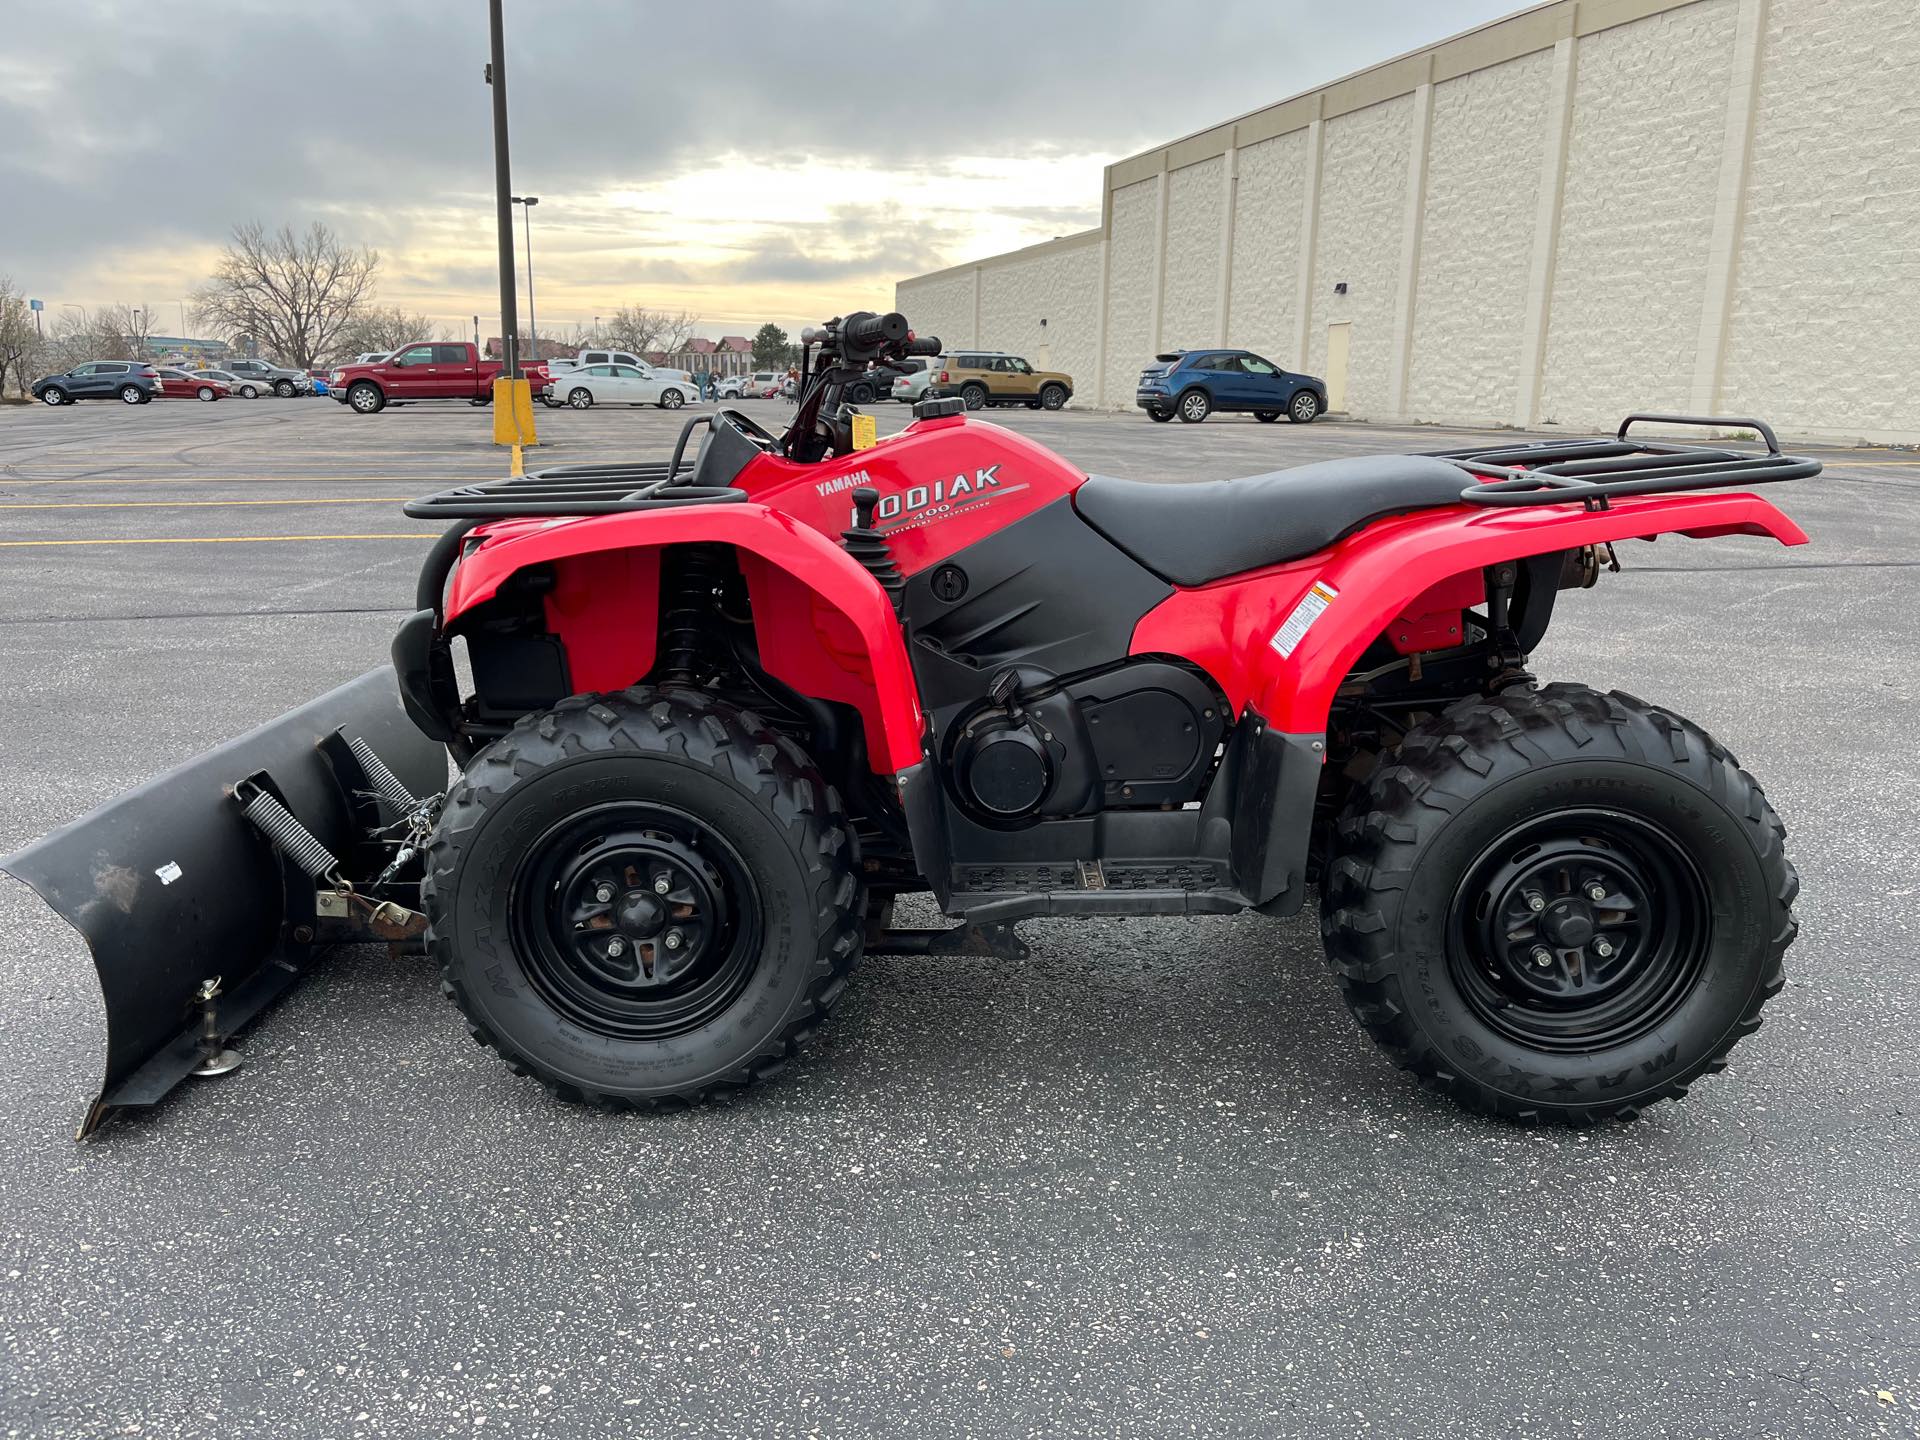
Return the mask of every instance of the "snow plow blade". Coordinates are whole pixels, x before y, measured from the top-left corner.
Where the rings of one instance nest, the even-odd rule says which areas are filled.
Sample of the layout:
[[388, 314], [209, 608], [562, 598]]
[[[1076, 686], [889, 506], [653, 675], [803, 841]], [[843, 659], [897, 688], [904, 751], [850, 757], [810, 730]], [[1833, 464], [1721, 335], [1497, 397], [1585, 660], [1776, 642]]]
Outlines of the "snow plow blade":
[[92, 952], [106, 1010], [107, 1048], [104, 1083], [77, 1130], [82, 1139], [120, 1108], [154, 1105], [191, 1073], [216, 1074], [239, 1063], [224, 1043], [284, 993], [331, 945], [361, 941], [418, 942], [419, 853], [446, 785], [447, 753], [405, 717], [392, 670], [381, 667], [113, 799], [0, 862], [81, 933]]

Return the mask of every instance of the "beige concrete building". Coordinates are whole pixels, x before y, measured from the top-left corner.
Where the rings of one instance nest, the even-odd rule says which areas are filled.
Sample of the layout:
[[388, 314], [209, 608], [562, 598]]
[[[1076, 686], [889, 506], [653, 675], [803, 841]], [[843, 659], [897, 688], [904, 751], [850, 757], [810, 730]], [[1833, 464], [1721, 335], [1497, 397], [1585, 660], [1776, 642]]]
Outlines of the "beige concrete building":
[[1130, 408], [1139, 367], [1159, 350], [1220, 345], [1243, 346], [1327, 379], [1333, 408], [1366, 420], [1608, 427], [1630, 409], [1757, 414], [1798, 435], [1920, 443], [1920, 0], [1556, 0], [1107, 167], [1100, 228], [899, 283], [896, 303], [919, 328], [954, 344], [1007, 349], [1077, 376], [1077, 404]]

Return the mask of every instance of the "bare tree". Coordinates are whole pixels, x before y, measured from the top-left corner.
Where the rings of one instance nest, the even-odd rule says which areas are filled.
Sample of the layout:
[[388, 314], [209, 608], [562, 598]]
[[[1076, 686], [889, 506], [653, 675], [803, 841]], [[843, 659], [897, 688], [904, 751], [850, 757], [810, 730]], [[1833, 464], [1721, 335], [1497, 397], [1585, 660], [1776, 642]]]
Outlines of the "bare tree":
[[285, 225], [271, 234], [257, 221], [236, 228], [209, 284], [194, 292], [194, 318], [230, 339], [250, 341], [260, 350], [302, 369], [337, 351], [340, 334], [370, 302], [380, 257], [371, 249], [349, 247], [322, 222], [314, 222], [302, 235]]
[[98, 358], [151, 358], [150, 340], [156, 319], [152, 305], [145, 303], [139, 306], [109, 305], [93, 313], [93, 327], [96, 337], [104, 343], [110, 336], [114, 343], [112, 354], [104, 354]]
[[659, 348], [669, 353], [681, 351], [693, 337], [699, 319], [690, 312], [684, 310], [673, 314], [666, 314], [661, 317], [661, 337]]
[[4, 393], [8, 377], [12, 378], [16, 390], [23, 393], [32, 377], [28, 372], [37, 363], [38, 353], [42, 347], [33, 314], [26, 300], [16, 289], [10, 276], [0, 276], [0, 393]]
[[409, 314], [400, 307], [369, 305], [359, 310], [339, 331], [323, 358], [337, 360], [368, 352], [391, 352], [411, 342], [441, 338], [466, 340], [465, 334], [444, 334], [431, 317], [421, 314]]
[[687, 311], [675, 313], [632, 306], [622, 307], [603, 323], [595, 338], [609, 345], [638, 354], [654, 351], [671, 353], [684, 347], [698, 323], [697, 318]]

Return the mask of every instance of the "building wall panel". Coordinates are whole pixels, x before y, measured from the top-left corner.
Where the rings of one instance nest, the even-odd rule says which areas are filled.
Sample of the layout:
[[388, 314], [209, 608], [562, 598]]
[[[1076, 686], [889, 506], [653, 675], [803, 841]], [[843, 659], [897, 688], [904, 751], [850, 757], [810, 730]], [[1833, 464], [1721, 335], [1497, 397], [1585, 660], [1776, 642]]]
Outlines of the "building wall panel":
[[1566, 174], [1540, 402], [1541, 420], [1577, 426], [1609, 425], [1631, 410], [1685, 410], [1690, 402], [1722, 152], [1735, 36], [1736, 0], [1707, 0], [1588, 36], [1579, 41]]
[[1516, 385], [1549, 93], [1551, 51], [1542, 51], [1435, 85], [1419, 268], [1414, 302], [1407, 412], [1417, 418], [1493, 421], [1510, 417]]
[[1238, 154], [1228, 333], [1228, 343], [1257, 351], [1286, 366], [1292, 363], [1291, 350], [1295, 336], [1301, 225], [1307, 158], [1307, 131], [1301, 130], [1243, 147]]
[[1911, 431], [1920, 421], [1920, 11], [1910, 0], [1772, 0], [1761, 50], [1760, 84], [1721, 391], [1721, 409], [1759, 415], [1785, 427], [1872, 433]]
[[[1412, 97], [1403, 96], [1327, 121], [1324, 130], [1318, 237], [1315, 253], [1306, 369], [1323, 375], [1327, 356], [1327, 326], [1342, 322], [1350, 323], [1347, 409], [1357, 417], [1380, 416], [1386, 411], [1413, 119]], [[1335, 295], [1334, 285], [1346, 282], [1348, 294]]]

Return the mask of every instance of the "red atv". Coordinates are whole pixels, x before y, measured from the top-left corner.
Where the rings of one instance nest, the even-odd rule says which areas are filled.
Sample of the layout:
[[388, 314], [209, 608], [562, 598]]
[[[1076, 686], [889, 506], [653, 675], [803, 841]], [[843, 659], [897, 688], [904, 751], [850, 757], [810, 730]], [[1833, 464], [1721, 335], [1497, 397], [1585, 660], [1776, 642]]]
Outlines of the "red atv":
[[[213, 764], [253, 825], [254, 864], [279, 863], [286, 905], [254, 928], [281, 959], [334, 938], [424, 939], [475, 1036], [566, 1099], [624, 1108], [736, 1090], [777, 1069], [828, 1015], [861, 952], [1024, 955], [1011, 923], [1028, 916], [1295, 913], [1317, 883], [1326, 953], [1354, 1015], [1400, 1066], [1474, 1110], [1574, 1124], [1627, 1116], [1718, 1068], [1780, 986], [1797, 885], [1778, 818], [1730, 753], [1686, 719], [1628, 696], [1536, 681], [1526, 668], [1562, 590], [1593, 585], [1619, 539], [1746, 534], [1804, 543], [1794, 523], [1750, 493], [1681, 493], [1816, 474], [1755, 421], [1635, 415], [1611, 438], [1334, 460], [1223, 483], [1164, 485], [1088, 476], [1034, 442], [932, 399], [903, 433], [860, 448], [841, 390], [872, 367], [939, 352], [896, 315], [857, 314], [808, 332], [801, 404], [783, 436], [729, 409], [691, 420], [666, 463], [574, 466], [451, 490], [407, 507], [453, 524], [431, 553], [393, 655], [405, 712], [464, 772], [441, 802], [433, 752], [392, 724], [390, 679], [371, 675], [295, 727], [322, 742], [332, 780], [301, 797], [242, 757]], [[243, 1014], [206, 999], [202, 956], [180, 958], [147, 1034], [127, 1040], [156, 1083], [218, 1059]], [[1638, 421], [1744, 427], [1765, 439], [1765, 453], [1628, 439]], [[893, 899], [929, 891], [952, 929], [894, 929]], [[37, 885], [59, 865], [13, 861]]]

